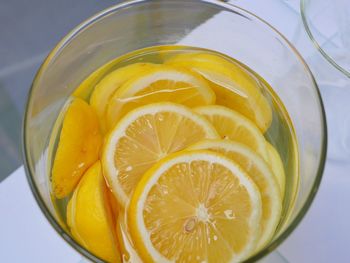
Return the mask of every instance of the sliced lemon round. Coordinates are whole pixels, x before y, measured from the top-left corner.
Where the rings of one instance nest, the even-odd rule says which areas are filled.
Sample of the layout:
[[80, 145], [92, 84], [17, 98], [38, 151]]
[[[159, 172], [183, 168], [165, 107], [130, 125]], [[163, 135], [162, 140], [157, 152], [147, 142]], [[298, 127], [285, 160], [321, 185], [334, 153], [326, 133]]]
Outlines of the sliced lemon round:
[[117, 240], [115, 230], [115, 223], [113, 219], [111, 208], [109, 204], [107, 189], [103, 176], [100, 162], [98, 161], [84, 174], [67, 206], [67, 222], [74, 238], [87, 249], [97, 256], [109, 262], [121, 262], [121, 256], [119, 253]]
[[266, 141], [261, 131], [257, 128], [255, 124], [241, 114], [223, 106], [211, 105], [195, 108], [195, 111], [204, 116], [211, 122], [221, 137], [223, 139], [227, 139], [243, 143], [259, 154], [264, 160], [268, 160], [268, 155], [266, 145]]
[[286, 178], [285, 175], [284, 166], [280, 156], [278, 152], [275, 148], [276, 147], [272, 146], [269, 142], [267, 142], [267, 146], [268, 156], [269, 154], [270, 165], [275, 176], [277, 181], [280, 188], [280, 192], [282, 197], [283, 198], [285, 191], [285, 182]]
[[232, 60], [229, 60], [221, 56], [207, 53], [197, 52], [199, 53], [190, 53], [180, 54], [172, 57], [166, 61], [167, 64], [181, 66], [192, 69], [200, 74], [210, 82], [212, 88], [216, 94], [216, 104], [225, 106], [237, 111], [250, 119], [260, 128], [262, 132], [266, 131], [270, 125], [272, 120], [272, 110], [266, 98], [261, 91], [261, 84], [259, 80], [245, 69], [245, 68]]
[[70, 194], [78, 182], [85, 171], [98, 159], [100, 147], [102, 143], [102, 137], [100, 131], [98, 118], [93, 108], [81, 99], [75, 98], [68, 107], [63, 120], [62, 127], [52, 169], [52, 186], [53, 192], [56, 198], [63, 198]]
[[261, 248], [269, 241], [270, 241], [274, 234], [280, 218], [282, 207], [282, 201], [278, 185], [275, 177], [269, 165], [258, 155], [249, 148], [243, 144], [227, 140], [204, 140], [188, 148], [190, 150], [208, 150], [220, 153], [239, 164], [255, 183], [261, 192], [262, 204], [261, 233], [257, 246], [257, 250]]
[[155, 163], [170, 153], [178, 151], [186, 148], [190, 145], [206, 138], [220, 138], [212, 126], [209, 121], [182, 105], [171, 103], [156, 103], [140, 107], [129, 113], [119, 122], [106, 138], [102, 156], [102, 162], [104, 171], [110, 185], [119, 202], [125, 205], [138, 182], [146, 171]]
[[132, 238], [143, 260], [147, 262], [206, 262], [210, 263], [237, 262], [243, 260], [254, 251], [259, 234], [259, 225], [261, 218], [261, 199], [259, 191], [254, 183], [246, 173], [234, 162], [224, 156], [217, 153], [206, 151], [194, 151], [177, 153], [166, 158], [158, 163], [147, 172], [138, 185], [132, 197], [128, 211], [128, 221]]
[[84, 79], [74, 91], [72, 95], [79, 98], [83, 99], [87, 101], [91, 98], [92, 93], [99, 82], [110, 73], [114, 71], [116, 67], [121, 61], [125, 61], [126, 57], [122, 56], [114, 59], [110, 61], [98, 68], [94, 71], [85, 79]]
[[154, 64], [148, 63], [136, 63], [120, 68], [110, 73], [99, 82], [98, 82], [93, 91], [90, 98], [90, 103], [95, 109], [98, 115], [103, 126], [105, 125], [104, 121], [107, 105], [114, 92], [120, 88], [126, 81], [135, 76], [156, 66], [158, 66]]
[[215, 103], [215, 94], [210, 88], [207, 82], [198, 74], [185, 69], [178, 68], [170, 66], [161, 65], [140, 74], [139, 74], [125, 83], [110, 99], [107, 111], [107, 117], [108, 127], [112, 128], [124, 114], [137, 107], [152, 103], [165, 101], [177, 103], [192, 107], [211, 104]]

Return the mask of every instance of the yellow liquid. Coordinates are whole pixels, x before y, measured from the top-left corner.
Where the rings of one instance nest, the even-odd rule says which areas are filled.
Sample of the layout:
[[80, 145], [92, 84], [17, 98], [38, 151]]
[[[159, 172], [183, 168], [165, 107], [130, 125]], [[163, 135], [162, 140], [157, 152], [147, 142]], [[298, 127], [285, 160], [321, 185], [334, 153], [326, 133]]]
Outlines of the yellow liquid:
[[[285, 188], [281, 218], [278, 226], [276, 232], [277, 233], [281, 230], [288, 220], [288, 217], [293, 207], [297, 194], [299, 178], [298, 169], [298, 155], [296, 139], [293, 126], [286, 110], [283, 104], [270, 85], [254, 71], [238, 61], [217, 52], [209, 50], [191, 47], [177, 46], [158, 46], [156, 47], [146, 48], [129, 53], [110, 62], [98, 69], [82, 82], [73, 93], [71, 97], [78, 97], [83, 99], [88, 102], [91, 94], [96, 84], [111, 72], [119, 68], [135, 63], [145, 62], [161, 64], [169, 57], [187, 52], [205, 52], [218, 55], [224, 57], [232, 62], [240, 65], [252, 76], [256, 79], [258, 87], [269, 103], [272, 109], [273, 117], [271, 125], [264, 135], [266, 139], [276, 148], [283, 162], [286, 177]], [[66, 212], [67, 204], [72, 195], [62, 199], [53, 199], [54, 204], [62, 222], [62, 227], [69, 229], [66, 220]], [[130, 247], [130, 241], [126, 239], [128, 235], [124, 220], [118, 220], [121, 225], [122, 233], [120, 237], [125, 240], [121, 246], [127, 253], [124, 252], [123, 258], [126, 262], [131, 255], [135, 254], [135, 251], [129, 251]], [[59, 135], [59, 129], [58, 127], [52, 137], [51, 154], [54, 155]], [[62, 109], [62, 117], [64, 114], [65, 109]], [[60, 127], [61, 123], [59, 123], [55, 126]], [[62, 118], [57, 119], [62, 123]]]

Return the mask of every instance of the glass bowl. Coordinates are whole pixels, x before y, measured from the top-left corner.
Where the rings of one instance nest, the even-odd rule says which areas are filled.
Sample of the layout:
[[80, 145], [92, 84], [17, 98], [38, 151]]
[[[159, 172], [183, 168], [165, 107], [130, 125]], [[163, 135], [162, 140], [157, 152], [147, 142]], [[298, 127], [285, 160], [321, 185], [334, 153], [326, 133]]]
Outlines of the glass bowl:
[[350, 160], [350, 117], [343, 112], [350, 112], [350, 103], [349, 105], [350, 94], [350, 1], [346, 0], [302, 0], [300, 3], [300, 11], [305, 31], [315, 48], [314, 51], [309, 53], [308, 62], [314, 73], [318, 82], [324, 102], [329, 127], [328, 138], [328, 160], [338, 163], [348, 163]]
[[350, 2], [347, 0], [302, 0], [300, 7], [303, 24], [308, 35], [319, 52], [327, 59], [329, 63], [350, 79]]
[[286, 203], [291, 208], [288, 217], [271, 242], [263, 249], [248, 259], [247, 262], [253, 262], [268, 254], [281, 244], [296, 227], [304, 216], [316, 193], [321, 180], [326, 154], [326, 125], [323, 107], [316, 82], [306, 64], [292, 45], [276, 30], [258, 17], [238, 7], [218, 1], [210, 0], [137, 0], [123, 3], [112, 7], [87, 20], [72, 31], [53, 49], [40, 68], [32, 84], [26, 108], [23, 130], [23, 148], [26, 174], [33, 193], [42, 211], [54, 228], [66, 242], [91, 261], [103, 262], [75, 241], [55, 211], [50, 194], [50, 172], [52, 149], [49, 142], [56, 121], [63, 106], [75, 88], [96, 69], [117, 57], [134, 50], [150, 46], [179, 44], [211, 49], [223, 53], [240, 61], [257, 72], [270, 84], [285, 106], [294, 125], [299, 150], [298, 154], [299, 164], [299, 181], [295, 182], [299, 193]]

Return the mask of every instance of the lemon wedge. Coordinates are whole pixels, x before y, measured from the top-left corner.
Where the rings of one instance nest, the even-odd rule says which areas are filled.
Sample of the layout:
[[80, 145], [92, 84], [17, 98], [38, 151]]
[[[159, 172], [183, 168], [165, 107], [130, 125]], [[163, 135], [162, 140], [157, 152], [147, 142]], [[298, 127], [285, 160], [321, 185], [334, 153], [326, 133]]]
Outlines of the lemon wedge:
[[116, 91], [109, 101], [107, 112], [107, 117], [108, 127], [111, 128], [129, 111], [144, 105], [157, 102], [172, 102], [182, 104], [191, 107], [213, 104], [215, 101], [215, 94], [210, 88], [207, 82], [198, 74], [185, 69], [178, 68], [170, 66], [160, 65], [159, 66], [139, 74], [125, 83], [120, 89]]
[[52, 169], [52, 191], [56, 198], [63, 198], [70, 194], [80, 179], [83, 174], [99, 157], [99, 153], [102, 142], [102, 137], [100, 131], [98, 118], [93, 108], [84, 101], [82, 99], [76, 98], [69, 105], [64, 117], [61, 131]]
[[227, 140], [204, 140], [190, 147], [189, 150], [208, 150], [220, 153], [239, 164], [255, 183], [260, 190], [262, 201], [262, 216], [260, 225], [261, 227], [261, 232], [257, 246], [257, 249], [262, 248], [272, 237], [276, 230], [280, 218], [282, 207], [282, 201], [278, 184], [272, 171], [268, 164], [258, 155], [245, 145]]
[[119, 253], [117, 240], [115, 230], [115, 223], [113, 219], [111, 207], [109, 205], [108, 189], [107, 188], [103, 176], [100, 162], [99, 161], [86, 172], [76, 188], [72, 197], [67, 206], [67, 222], [74, 238], [87, 249], [97, 256], [108, 262], [121, 262], [121, 256]]
[[261, 84], [257, 78], [251, 74], [242, 66], [233, 60], [229, 60], [221, 56], [208, 53], [199, 53], [188, 53], [176, 55], [168, 59], [165, 63], [172, 65], [180, 66], [191, 69], [202, 75], [206, 79], [210, 82], [212, 88], [216, 94], [216, 104], [222, 105], [230, 108], [242, 114], [251, 120], [260, 128], [262, 132], [266, 131], [270, 125], [272, 120], [272, 111], [268, 101], [261, 91]]
[[261, 217], [261, 200], [259, 191], [248, 175], [235, 163], [223, 155], [207, 151], [194, 151], [177, 153], [164, 159], [151, 168], [140, 181], [132, 197], [128, 211], [128, 221], [132, 238], [141, 257], [146, 262], [204, 262], [213, 263], [238, 262], [244, 259], [254, 251], [259, 234], [259, 225]]
[[105, 140], [102, 158], [102, 162], [105, 175], [119, 202], [123, 205], [125, 205], [134, 189], [137, 184], [143, 175], [151, 166], [170, 153], [185, 149], [190, 145], [206, 138], [220, 138], [208, 120], [182, 105], [171, 103], [156, 103], [140, 107], [127, 114], [115, 127], [109, 134]]

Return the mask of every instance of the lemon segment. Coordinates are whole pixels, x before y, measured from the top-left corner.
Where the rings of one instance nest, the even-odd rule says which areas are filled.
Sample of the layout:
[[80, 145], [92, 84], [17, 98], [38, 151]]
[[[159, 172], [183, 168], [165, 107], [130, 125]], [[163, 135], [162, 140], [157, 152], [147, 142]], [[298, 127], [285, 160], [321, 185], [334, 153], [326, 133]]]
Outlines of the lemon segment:
[[266, 131], [270, 125], [272, 120], [272, 111], [268, 101], [261, 91], [261, 84], [258, 79], [251, 74], [243, 67], [237, 63], [220, 56], [212, 54], [197, 52], [199, 53], [189, 53], [176, 55], [170, 58], [166, 62], [167, 64], [180, 66], [191, 69], [202, 75], [206, 79], [210, 82], [212, 88], [216, 94], [216, 104], [222, 105], [230, 108], [242, 114], [251, 120], [260, 128], [262, 132]]
[[196, 108], [195, 107], [195, 111], [200, 114], [207, 118], [213, 125], [221, 137], [223, 139], [227, 139], [239, 142], [246, 145], [256, 152], [268, 162], [268, 155], [266, 147], [266, 141], [261, 131], [257, 128], [255, 124], [241, 114], [223, 106], [214, 105], [205, 106]]
[[84, 101], [82, 99], [76, 98], [69, 105], [64, 117], [61, 131], [52, 169], [52, 190], [56, 198], [63, 198], [71, 193], [85, 171], [98, 159], [100, 147], [102, 143], [102, 137], [100, 131], [98, 118], [93, 108]]
[[261, 217], [261, 200], [259, 192], [253, 181], [249, 177], [237, 164], [222, 155], [207, 151], [194, 151], [177, 153], [167, 157], [151, 168], [140, 181], [132, 197], [128, 211], [128, 221], [132, 238], [143, 260], [147, 262], [206, 262], [210, 263], [237, 262], [243, 260], [254, 251], [259, 234], [259, 224]]
[[115, 221], [114, 223], [111, 209], [109, 205], [107, 189], [103, 176], [100, 162], [97, 162], [86, 172], [76, 188], [72, 197], [67, 206], [67, 222], [74, 238], [87, 249], [97, 256], [108, 262], [121, 262], [121, 256], [119, 253], [115, 230]]
[[215, 94], [210, 88], [207, 82], [198, 74], [185, 69], [176, 68], [171, 66], [159, 65], [159, 66], [139, 74], [129, 80], [118, 90], [114, 94], [109, 101], [107, 112], [107, 117], [108, 127], [111, 128], [128, 112], [138, 107], [157, 102], [172, 102], [182, 104], [191, 107], [212, 104], [215, 102]]
[[271, 239], [276, 230], [281, 215], [282, 207], [282, 201], [278, 185], [275, 177], [269, 165], [258, 155], [249, 148], [243, 144], [226, 140], [204, 140], [188, 148], [190, 150], [208, 150], [220, 153], [232, 160], [242, 167], [244, 171], [248, 174], [258, 187], [261, 194], [262, 202], [262, 216], [260, 226], [261, 227], [260, 232], [261, 232], [257, 246], [257, 250], [258, 250], [268, 243]]
[[267, 143], [267, 148], [271, 167], [280, 188], [281, 197], [283, 198], [285, 191], [285, 182], [286, 178], [285, 174], [284, 167], [282, 160], [277, 150], [268, 142]]
[[143, 175], [151, 166], [170, 153], [182, 150], [186, 148], [190, 145], [206, 138], [211, 139], [219, 138], [217, 133], [209, 121], [184, 106], [177, 104], [175, 103], [160, 103], [150, 104], [136, 109], [126, 115], [115, 127], [106, 138], [102, 156], [102, 162], [105, 175], [119, 202], [123, 205], [125, 205], [138, 182]]

